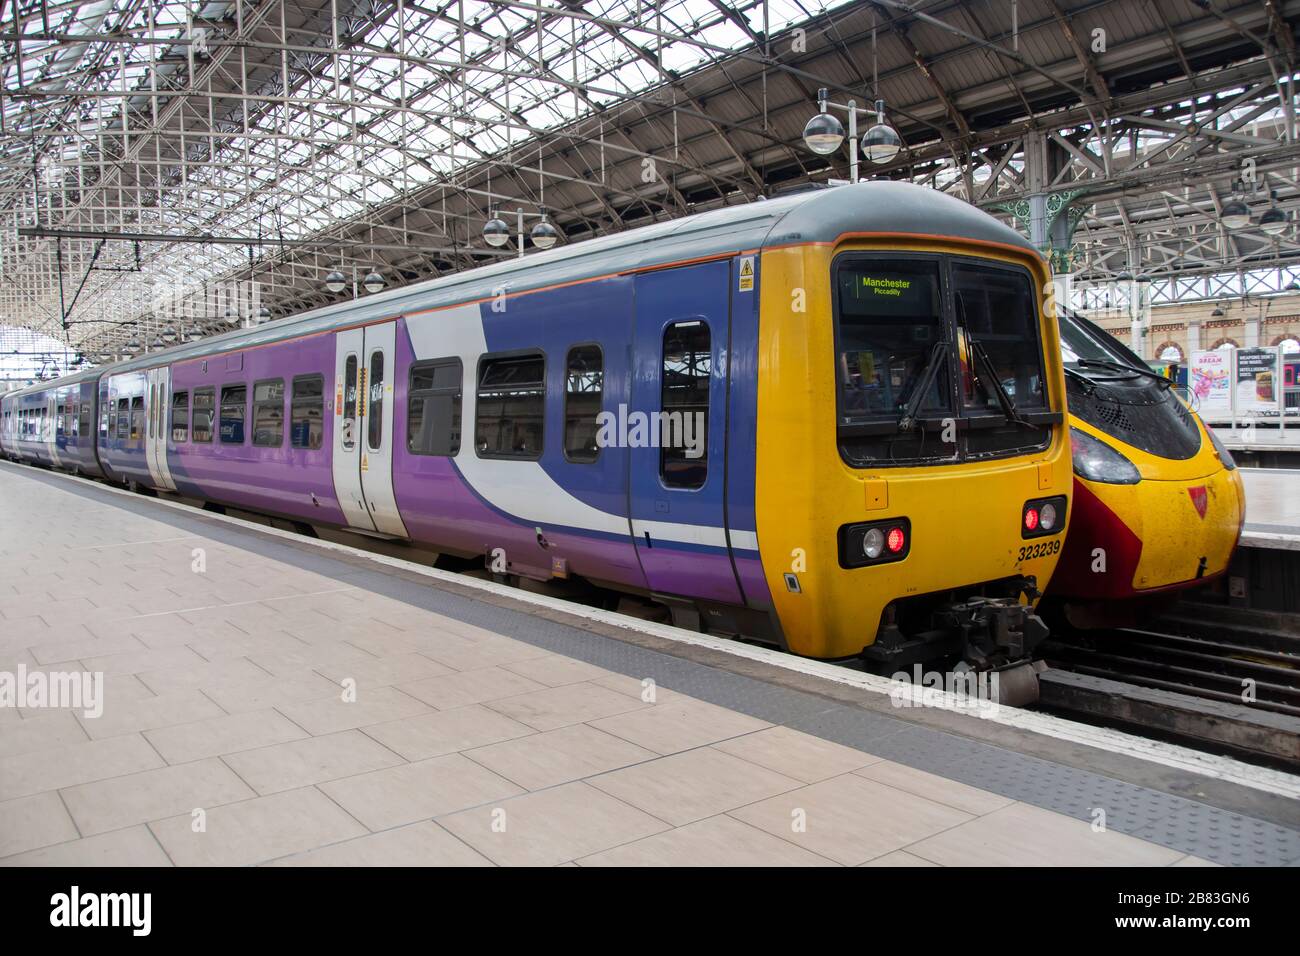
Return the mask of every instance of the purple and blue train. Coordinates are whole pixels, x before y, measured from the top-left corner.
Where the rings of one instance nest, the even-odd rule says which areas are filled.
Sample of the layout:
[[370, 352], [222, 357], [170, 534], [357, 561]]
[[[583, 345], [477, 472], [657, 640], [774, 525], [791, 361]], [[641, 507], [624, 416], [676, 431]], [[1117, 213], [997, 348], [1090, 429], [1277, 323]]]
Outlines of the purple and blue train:
[[305, 523], [418, 543], [460, 560], [493, 561], [505, 578], [569, 579], [662, 602], [681, 625], [764, 640], [819, 659], [862, 656], [887, 668], [946, 656], [994, 667], [1025, 658], [1042, 633], [1032, 608], [1057, 563], [1072, 490], [1057, 323], [1042, 305], [1048, 275], [1041, 256], [1017, 233], [966, 203], [921, 186], [871, 182], [810, 191], [685, 218], [499, 263], [141, 356], [4, 395], [0, 402], [0, 449], [10, 458]]

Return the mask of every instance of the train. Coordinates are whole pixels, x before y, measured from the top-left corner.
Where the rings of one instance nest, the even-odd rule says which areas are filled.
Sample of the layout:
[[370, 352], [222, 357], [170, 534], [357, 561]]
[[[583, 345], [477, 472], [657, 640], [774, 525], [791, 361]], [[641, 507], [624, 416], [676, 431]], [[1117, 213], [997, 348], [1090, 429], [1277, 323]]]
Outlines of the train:
[[603, 592], [652, 601], [681, 627], [763, 642], [818, 659], [854, 660], [886, 674], [917, 663], [958, 662], [983, 670], [1023, 666], [1047, 632], [1035, 607], [1060, 558], [1073, 501], [1065, 378], [1056, 320], [1044, 303], [1050, 277], [1042, 256], [1019, 233], [963, 201], [911, 184], [869, 180], [728, 207], [503, 261], [132, 358], [7, 394], [0, 401], [0, 447], [9, 457], [161, 493], [429, 548], [446, 562], [541, 586], [579, 581]]
[[1153, 370], [1127, 347], [1081, 315], [1064, 309], [1060, 317], [1073, 460], [1075, 513], [1058, 567], [1046, 591], [1048, 617], [1079, 629], [1138, 625], [1191, 589], [1225, 575], [1245, 522], [1244, 484], [1230, 453], [1218, 437], [1180, 397], [1173, 381]]

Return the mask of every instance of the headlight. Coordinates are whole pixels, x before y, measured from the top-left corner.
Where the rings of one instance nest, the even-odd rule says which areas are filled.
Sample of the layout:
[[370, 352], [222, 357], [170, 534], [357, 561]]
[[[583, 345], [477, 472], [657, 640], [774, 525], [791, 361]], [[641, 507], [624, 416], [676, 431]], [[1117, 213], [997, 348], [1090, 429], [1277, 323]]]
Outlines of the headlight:
[[1230, 453], [1223, 444], [1211, 426], [1204, 424], [1204, 429], [1210, 440], [1216, 454], [1224, 466], [1226, 470], [1233, 470], [1237, 467], [1233, 458]]
[[866, 557], [874, 560], [880, 556], [883, 551], [885, 544], [885, 539], [884, 534], [879, 528], [871, 528], [865, 534], [863, 540], [863, 551]]
[[1070, 431], [1072, 447], [1073, 467], [1074, 473], [1088, 480], [1116, 484], [1135, 484], [1141, 481], [1140, 473], [1130, 460], [1114, 449], [1077, 428], [1071, 427]]

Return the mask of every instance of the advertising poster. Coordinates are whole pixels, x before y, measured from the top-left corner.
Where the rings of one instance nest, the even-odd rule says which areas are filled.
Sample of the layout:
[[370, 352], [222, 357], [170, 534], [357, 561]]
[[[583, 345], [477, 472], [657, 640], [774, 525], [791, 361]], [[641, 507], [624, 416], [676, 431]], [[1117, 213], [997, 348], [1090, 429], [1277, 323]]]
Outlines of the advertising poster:
[[1195, 351], [1192, 356], [1190, 375], [1191, 392], [1196, 402], [1196, 409], [1204, 420], [1227, 421], [1232, 417], [1231, 399], [1232, 395], [1231, 386], [1232, 355], [1229, 350]]
[[1237, 349], [1236, 358], [1235, 389], [1235, 415], [1240, 416], [1278, 414], [1281, 381], [1280, 374], [1280, 350], [1276, 347]]

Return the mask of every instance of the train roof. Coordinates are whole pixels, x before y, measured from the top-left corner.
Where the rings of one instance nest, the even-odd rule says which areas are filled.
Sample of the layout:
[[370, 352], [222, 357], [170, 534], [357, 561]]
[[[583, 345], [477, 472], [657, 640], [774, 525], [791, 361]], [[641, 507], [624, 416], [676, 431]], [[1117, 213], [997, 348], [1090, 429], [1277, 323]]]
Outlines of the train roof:
[[97, 379], [108, 366], [101, 366], [65, 375], [53, 380], [38, 383], [22, 388], [0, 393], [0, 399], [4, 399], [38, 393], [55, 387], [62, 388], [80, 384], [84, 382]]
[[[908, 235], [941, 236], [1014, 246], [1038, 255], [1032, 244], [1018, 232], [966, 202], [931, 188], [886, 180], [873, 180], [855, 184], [813, 189], [675, 219], [519, 257], [505, 259], [453, 274], [326, 306], [250, 329], [240, 329], [97, 368], [93, 374], [138, 370], [426, 310], [494, 297], [503, 289], [511, 294], [733, 252], [790, 244], [833, 243], [845, 234], [871, 232]], [[71, 377], [28, 387], [10, 395], [71, 383]]]

